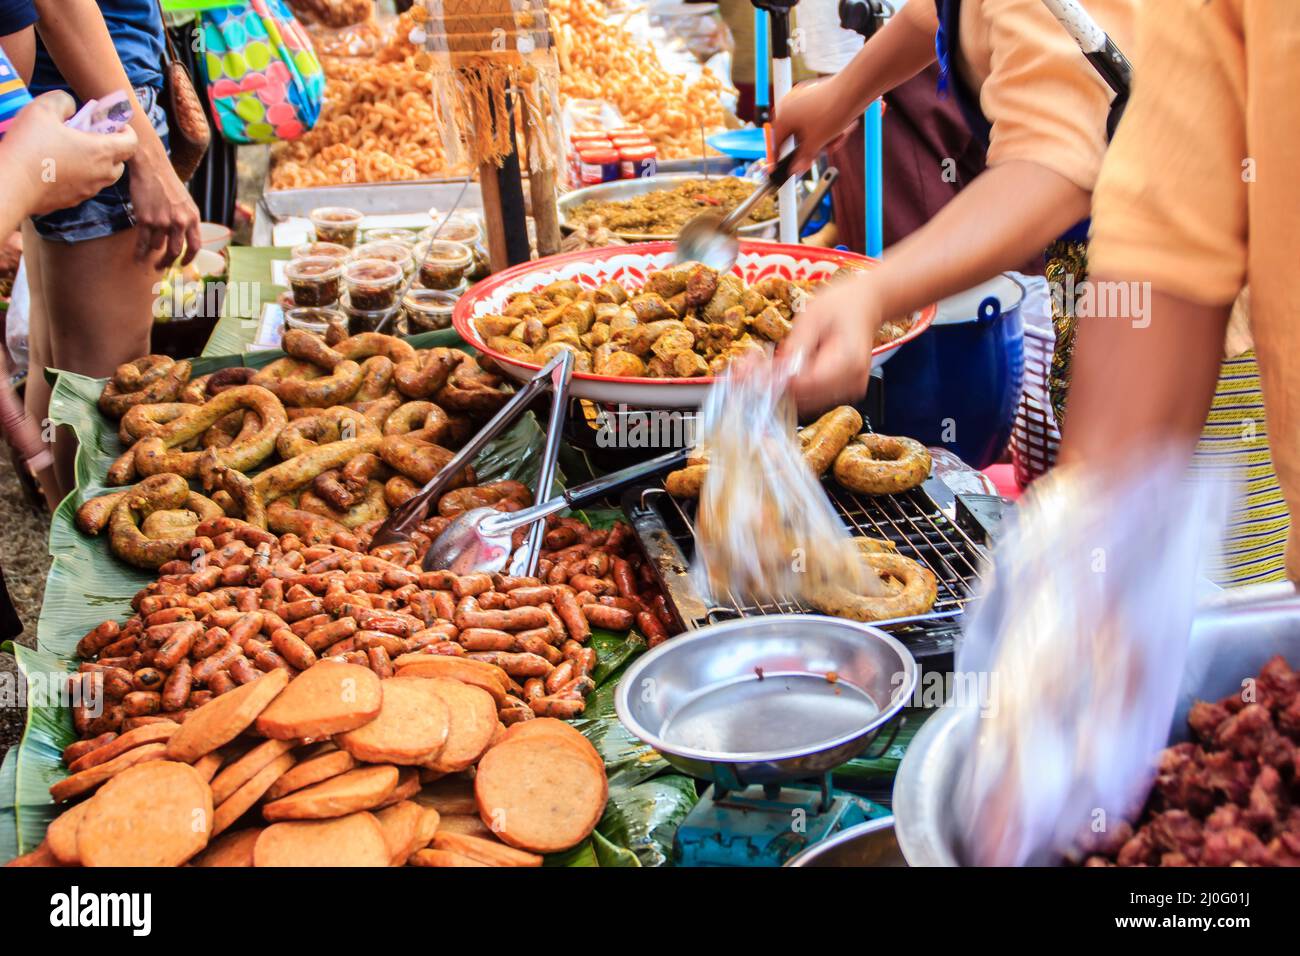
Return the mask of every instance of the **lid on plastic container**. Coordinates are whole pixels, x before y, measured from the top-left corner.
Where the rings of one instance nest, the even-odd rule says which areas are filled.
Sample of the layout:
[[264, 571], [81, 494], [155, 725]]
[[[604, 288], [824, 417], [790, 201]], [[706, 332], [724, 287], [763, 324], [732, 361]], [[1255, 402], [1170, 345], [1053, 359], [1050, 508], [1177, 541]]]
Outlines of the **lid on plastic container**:
[[351, 252], [349, 248], [340, 244], [323, 241], [315, 241], [301, 244], [292, 248], [291, 255], [293, 260], [311, 257], [328, 257], [343, 260], [347, 258]]
[[358, 210], [348, 207], [319, 207], [310, 211], [309, 218], [313, 223], [320, 222], [332, 225], [344, 225], [356, 223], [360, 223], [363, 218], [363, 213]]
[[403, 279], [403, 270], [398, 263], [388, 260], [373, 258], [364, 258], [350, 261], [346, 264], [344, 274], [345, 280], [352, 284], [362, 284], [387, 287], [398, 284]]
[[483, 241], [483, 231], [479, 222], [468, 216], [460, 214], [452, 214], [440, 227], [436, 225], [427, 230], [428, 234], [425, 238], [433, 238], [436, 231], [436, 238], [473, 245]]
[[330, 322], [345, 319], [344, 313], [336, 307], [296, 307], [285, 311], [285, 323], [290, 328], [322, 333], [327, 331]]
[[421, 288], [412, 288], [403, 299], [403, 306], [408, 310], [439, 318], [451, 316], [459, 297], [455, 290], [440, 290]]
[[343, 264], [339, 259], [327, 256], [311, 256], [303, 258], [296, 259], [289, 262], [285, 269], [286, 278], [293, 280], [323, 280], [335, 277], [341, 273]]
[[409, 268], [413, 260], [411, 247], [399, 242], [382, 240], [380, 241], [368, 241], [353, 249], [349, 260], [376, 259], [394, 262], [404, 269]]
[[417, 263], [427, 263], [450, 268], [457, 267], [468, 267], [472, 260], [472, 252], [468, 246], [461, 242], [439, 238], [422, 241], [416, 248], [415, 256]]
[[418, 238], [416, 232], [406, 229], [391, 227], [380, 227], [366, 230], [363, 235], [365, 243], [374, 242], [395, 242], [403, 244], [409, 247], [414, 245]]
[[652, 145], [636, 145], [625, 147], [619, 150], [620, 157], [625, 160], [640, 160], [654, 158], [657, 154], [656, 148]]
[[597, 148], [580, 150], [579, 156], [582, 161], [588, 163], [603, 164], [617, 162], [620, 157], [619, 151], [611, 147], [601, 147]]

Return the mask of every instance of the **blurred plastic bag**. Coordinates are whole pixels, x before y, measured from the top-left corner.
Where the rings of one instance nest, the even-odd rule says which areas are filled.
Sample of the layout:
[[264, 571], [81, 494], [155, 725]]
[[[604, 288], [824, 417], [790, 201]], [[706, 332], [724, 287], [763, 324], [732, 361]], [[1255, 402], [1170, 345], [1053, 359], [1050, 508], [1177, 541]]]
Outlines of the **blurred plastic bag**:
[[952, 810], [966, 860], [981, 865], [1040, 865], [1054, 863], [1079, 843], [1103, 838], [1109, 829], [1139, 812], [1154, 777], [1154, 761], [1168, 739], [1198, 590], [1199, 565], [1223, 531], [1230, 487], [1187, 480], [1185, 456], [1155, 454], [1145, 461], [1129, 457], [1130, 471], [1100, 480], [1096, 470], [1056, 469], [1034, 484], [1021, 503], [1014, 525], [999, 542], [982, 597], [974, 603], [957, 657], [958, 674], [988, 676], [992, 699], [963, 705], [978, 710], [974, 743], [959, 764]]
[[849, 535], [800, 452], [793, 406], [784, 396], [790, 376], [788, 365], [763, 356], [732, 365], [710, 390], [702, 406], [698, 427], [699, 447], [709, 462], [709, 480], [704, 483], [699, 499], [695, 575], [700, 590], [720, 600], [749, 602], [800, 601], [814, 593], [841, 586], [856, 594], [878, 595], [883, 589], [878, 576], [869, 573]]
[[569, 99], [564, 102], [561, 113], [562, 132], [566, 143], [574, 132], [601, 131], [614, 130], [626, 124], [624, 118], [615, 105], [600, 99]]
[[4, 321], [5, 345], [9, 355], [10, 373], [12, 377], [20, 377], [27, 372], [30, 352], [29, 339], [29, 320], [30, 296], [25, 267], [25, 261], [20, 260]]

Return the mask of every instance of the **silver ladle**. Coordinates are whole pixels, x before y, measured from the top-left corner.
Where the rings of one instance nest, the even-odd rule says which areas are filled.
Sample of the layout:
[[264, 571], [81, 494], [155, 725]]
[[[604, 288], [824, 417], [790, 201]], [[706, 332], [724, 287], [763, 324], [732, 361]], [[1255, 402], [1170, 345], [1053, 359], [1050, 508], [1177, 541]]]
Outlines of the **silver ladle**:
[[422, 561], [425, 570], [450, 570], [461, 575], [476, 572], [497, 572], [506, 568], [511, 556], [513, 531], [568, 507], [574, 507], [650, 477], [660, 472], [682, 466], [693, 452], [689, 449], [681, 449], [597, 478], [564, 491], [559, 496], [513, 513], [502, 512], [486, 507], [469, 510], [457, 517], [430, 546]]
[[739, 252], [739, 243], [735, 234], [739, 225], [756, 205], [768, 196], [778, 191], [791, 178], [794, 152], [790, 152], [776, 162], [765, 181], [729, 213], [725, 215], [710, 211], [695, 216], [683, 226], [678, 236], [674, 255], [676, 263], [698, 262], [718, 272], [729, 272], [735, 265]]

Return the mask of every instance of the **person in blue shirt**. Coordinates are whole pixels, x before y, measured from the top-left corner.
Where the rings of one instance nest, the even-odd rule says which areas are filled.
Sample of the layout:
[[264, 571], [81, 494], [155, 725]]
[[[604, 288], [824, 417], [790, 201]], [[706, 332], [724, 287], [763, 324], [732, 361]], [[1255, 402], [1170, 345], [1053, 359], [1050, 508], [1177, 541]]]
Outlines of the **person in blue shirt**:
[[[79, 102], [121, 90], [131, 93], [135, 110], [131, 123], [139, 145], [119, 181], [75, 206], [33, 217], [23, 225], [23, 245], [31, 296], [30, 343], [32, 368], [53, 367], [97, 377], [109, 376], [119, 364], [149, 352], [152, 306], [163, 270], [183, 255], [187, 263], [200, 249], [198, 209], [169, 163], [166, 120], [161, 104], [164, 52], [162, 13], [155, 0], [0, 0], [0, 15], [14, 14], [0, 25], [0, 43], [19, 69], [31, 62], [30, 89], [35, 96], [54, 89], [72, 93]], [[57, 482], [41, 482], [47, 499], [53, 506], [71, 487], [75, 440], [69, 436], [54, 442]], [[38, 422], [48, 417], [49, 386], [42, 374], [31, 375], [25, 398], [28, 412]], [[6, 35], [3, 31], [29, 17], [34, 6], [36, 39], [28, 53], [31, 27]]]

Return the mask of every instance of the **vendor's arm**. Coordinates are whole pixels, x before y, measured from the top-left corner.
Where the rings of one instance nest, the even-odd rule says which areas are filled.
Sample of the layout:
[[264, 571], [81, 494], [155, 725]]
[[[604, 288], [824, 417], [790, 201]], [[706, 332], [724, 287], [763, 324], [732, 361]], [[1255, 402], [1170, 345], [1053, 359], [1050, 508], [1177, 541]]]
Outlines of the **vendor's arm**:
[[201, 247], [198, 209], [173, 170], [165, 147], [135, 96], [95, 0], [35, 0], [39, 16], [37, 31], [60, 73], [81, 101], [101, 97], [120, 89], [130, 94], [134, 110], [130, 123], [137, 135], [140, 147], [131, 162], [131, 196], [138, 235], [137, 258], [150, 258], [158, 268], [164, 268], [185, 249], [185, 263], [191, 260]]
[[842, 71], [831, 78], [802, 84], [790, 92], [778, 105], [772, 120], [774, 140], [781, 144], [793, 136], [796, 142], [795, 168], [800, 172], [809, 168], [825, 146], [849, 129], [871, 102], [922, 71], [935, 59], [935, 34], [937, 23], [934, 0], [909, 0], [908, 4], [870, 39]]
[[[1096, 191], [1089, 258], [1093, 282], [1130, 282], [1129, 297], [1151, 289], [1146, 315], [1080, 319], [1074, 356], [1068, 420], [1061, 459], [1082, 463], [1104, 461], [1115, 453], [1170, 441], [1189, 457], [1202, 430], [1222, 358], [1226, 320], [1247, 276], [1247, 187], [1241, 163], [1249, 153], [1245, 133], [1245, 71], [1241, 30], [1231, 4], [1208, 6], [1180, 0], [1148, 0], [1140, 21], [1138, 50], [1143, 72], [1104, 166]], [[1296, 458], [1296, 443], [1288, 439], [1274, 449], [1280, 471]], [[1275, 434], [1290, 435], [1276, 418], [1278, 409], [1270, 402], [1269, 415]], [[1263, 351], [1269, 339], [1257, 337]]]
[[951, 69], [963, 69], [979, 90], [981, 108], [992, 126], [986, 170], [925, 225], [886, 253], [884, 265], [860, 277], [826, 289], [797, 320], [783, 350], [804, 355], [806, 365], [791, 389], [801, 408], [810, 410], [857, 399], [865, 392], [871, 366], [871, 345], [882, 322], [973, 286], [1037, 256], [1052, 241], [1088, 214], [1091, 193], [1106, 149], [1106, 123], [1112, 93], [1040, 0], [986, 0], [976, 7], [982, 20], [963, 24], [963, 57]]
[[971, 287], [1004, 270], [1013, 269], [1037, 255], [1051, 241], [1088, 213], [1089, 193], [1052, 170], [1035, 163], [1015, 160], [988, 170], [950, 202], [929, 223], [889, 250], [881, 266], [857, 277], [828, 285], [795, 320], [793, 330], [782, 346], [782, 354], [802, 353], [806, 364], [791, 390], [801, 410], [815, 410], [860, 398], [867, 389], [874, 336], [885, 318], [900, 316]]

